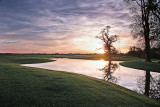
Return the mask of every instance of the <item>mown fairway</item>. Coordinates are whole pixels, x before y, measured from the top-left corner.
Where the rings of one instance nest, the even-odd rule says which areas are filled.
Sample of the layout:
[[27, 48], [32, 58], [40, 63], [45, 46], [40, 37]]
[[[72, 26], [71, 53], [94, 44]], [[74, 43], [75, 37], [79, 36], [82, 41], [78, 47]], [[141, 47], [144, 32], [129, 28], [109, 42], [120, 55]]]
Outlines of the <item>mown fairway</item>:
[[105, 81], [77, 74], [42, 69], [25, 67], [20, 66], [20, 63], [38, 63], [52, 61], [47, 58], [59, 57], [78, 58], [84, 59], [82, 58], [89, 59], [101, 59], [102, 57], [85, 56], [81, 55], [79, 56], [69, 55], [71, 56], [63, 55], [0, 55], [0, 107], [9, 106], [17, 106], [21, 107], [36, 106], [56, 106], [54, 107], [61, 106], [82, 106], [89, 107], [89, 106], [93, 107], [120, 106], [131, 106], [135, 107], [139, 106], [143, 106], [147, 107], [148, 106], [152, 107], [156, 106], [160, 106], [160, 102], [157, 101], [129, 90]]
[[136, 69], [145, 70], [157, 72], [160, 72], [160, 63], [159, 65], [158, 61], [148, 62], [144, 62], [144, 60], [136, 58], [134, 59], [133, 59], [130, 61], [128, 61], [120, 63], [120, 65], [127, 67], [133, 68]]

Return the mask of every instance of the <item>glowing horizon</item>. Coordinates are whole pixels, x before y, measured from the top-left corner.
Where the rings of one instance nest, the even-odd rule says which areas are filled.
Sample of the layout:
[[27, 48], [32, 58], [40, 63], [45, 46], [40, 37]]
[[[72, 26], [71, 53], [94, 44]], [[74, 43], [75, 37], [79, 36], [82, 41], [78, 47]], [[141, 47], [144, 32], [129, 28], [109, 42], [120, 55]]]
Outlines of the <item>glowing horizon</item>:
[[110, 1], [102, 0], [89, 0], [85, 1], [79, 0], [58, 0], [60, 1], [54, 0], [13, 0], [15, 1], [9, 0], [1, 0], [0, 3], [0, 17], [1, 15], [0, 22], [0, 53], [104, 53], [104, 51], [98, 48], [102, 48], [102, 44], [96, 37], [102, 29], [107, 25], [111, 26], [111, 34], [115, 34], [119, 35], [120, 40], [116, 43], [114, 45], [120, 52], [125, 53], [128, 51], [129, 47], [135, 45], [136, 41], [131, 38], [130, 33], [129, 26], [130, 22], [130, 15], [129, 11], [126, 7], [122, 0], [116, 1], [118, 0], [108, 0]]

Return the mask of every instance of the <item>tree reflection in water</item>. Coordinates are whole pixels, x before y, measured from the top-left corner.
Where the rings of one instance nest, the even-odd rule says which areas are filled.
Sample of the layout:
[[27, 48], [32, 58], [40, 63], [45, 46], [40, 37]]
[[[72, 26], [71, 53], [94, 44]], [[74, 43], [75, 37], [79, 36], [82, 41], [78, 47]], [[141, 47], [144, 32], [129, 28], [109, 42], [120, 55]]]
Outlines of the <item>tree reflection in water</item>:
[[141, 94], [143, 94], [155, 99], [160, 100], [160, 76], [152, 77], [152, 74], [151, 76], [150, 71], [146, 71], [146, 75], [143, 77], [139, 77], [137, 80], [137, 84], [138, 88], [134, 90], [137, 92]]
[[109, 64], [104, 67], [105, 68], [99, 69], [104, 72], [104, 78], [105, 80], [113, 83], [117, 83], [118, 79], [114, 76], [111, 74], [120, 66], [116, 63], [112, 63], [110, 60], [108, 63]]

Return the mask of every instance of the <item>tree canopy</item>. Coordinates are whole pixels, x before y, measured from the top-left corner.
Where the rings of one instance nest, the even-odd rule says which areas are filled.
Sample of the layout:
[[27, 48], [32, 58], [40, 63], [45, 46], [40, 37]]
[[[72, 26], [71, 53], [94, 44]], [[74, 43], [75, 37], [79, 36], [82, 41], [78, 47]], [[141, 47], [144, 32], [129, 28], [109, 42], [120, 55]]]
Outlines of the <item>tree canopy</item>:
[[160, 19], [159, 21], [160, 17], [160, 0], [123, 0], [126, 2], [130, 9], [132, 13], [132, 24], [130, 25], [132, 36], [139, 39], [139, 44], [141, 44], [141, 46], [145, 48], [145, 61], [151, 61], [150, 56], [150, 48], [156, 47], [160, 47]]
[[101, 41], [102, 39], [103, 47], [103, 48], [105, 52], [109, 57], [109, 59], [110, 59], [112, 55], [118, 53], [118, 52], [114, 46], [113, 47], [113, 43], [117, 41], [118, 40], [118, 36], [116, 35], [110, 35], [109, 32], [111, 27], [110, 26], [106, 26], [106, 27], [101, 30], [103, 31], [101, 31], [99, 36], [96, 37], [99, 38]]

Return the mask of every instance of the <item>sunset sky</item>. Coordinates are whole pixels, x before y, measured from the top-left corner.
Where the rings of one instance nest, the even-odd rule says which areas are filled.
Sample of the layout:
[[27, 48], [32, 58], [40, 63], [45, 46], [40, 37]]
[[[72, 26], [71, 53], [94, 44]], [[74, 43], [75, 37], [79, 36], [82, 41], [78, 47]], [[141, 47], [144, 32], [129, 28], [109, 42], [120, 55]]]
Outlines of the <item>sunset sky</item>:
[[119, 35], [119, 41], [115, 45], [116, 48], [122, 52], [127, 52], [129, 47], [135, 45], [136, 41], [131, 38], [130, 33], [129, 24], [131, 23], [130, 19], [130, 15], [129, 11], [123, 1], [124, 0], [0, 0], [0, 53], [32, 53], [30, 52], [39, 53], [94, 53], [101, 52], [97, 49], [103, 46], [98, 39], [94, 37], [97, 36], [101, 30], [103, 28], [107, 25], [111, 26], [111, 33]]

